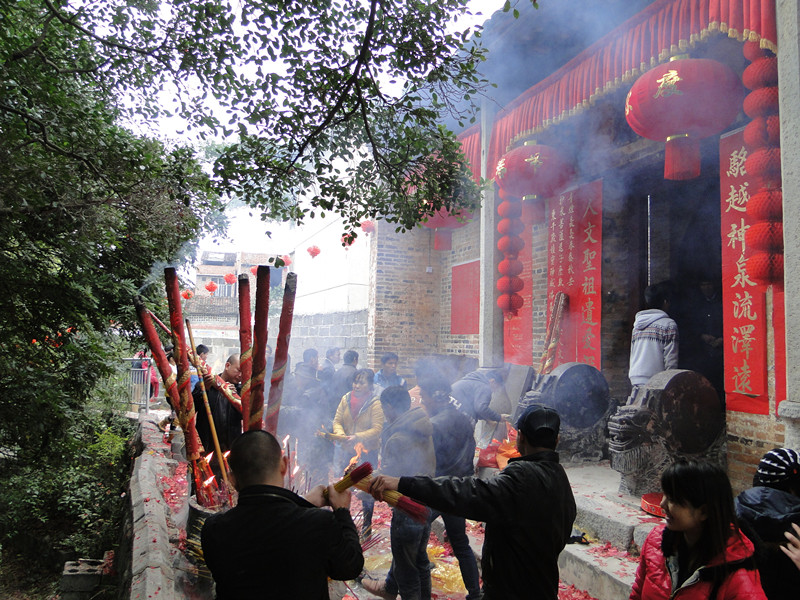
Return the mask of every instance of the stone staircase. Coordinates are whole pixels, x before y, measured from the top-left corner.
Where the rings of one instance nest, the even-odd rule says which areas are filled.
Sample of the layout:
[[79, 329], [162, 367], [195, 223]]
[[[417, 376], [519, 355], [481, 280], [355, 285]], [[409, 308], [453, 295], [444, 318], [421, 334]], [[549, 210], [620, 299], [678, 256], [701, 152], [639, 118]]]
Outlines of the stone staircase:
[[564, 466], [572, 485], [577, 507], [576, 527], [585, 533], [591, 544], [569, 544], [559, 557], [559, 564], [561, 581], [587, 593], [598, 600], [623, 600], [628, 598], [638, 563], [638, 551], [650, 530], [664, 520], [644, 512], [640, 507], [640, 498], [619, 493], [620, 475], [609, 466], [608, 461], [597, 463]]

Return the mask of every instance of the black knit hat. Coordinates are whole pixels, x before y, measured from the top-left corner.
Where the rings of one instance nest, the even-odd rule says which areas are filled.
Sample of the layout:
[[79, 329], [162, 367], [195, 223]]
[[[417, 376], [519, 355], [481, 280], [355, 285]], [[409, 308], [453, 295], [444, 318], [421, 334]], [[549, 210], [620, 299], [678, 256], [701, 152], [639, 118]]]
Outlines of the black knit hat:
[[792, 489], [800, 489], [800, 455], [794, 450], [786, 448], [779, 448], [767, 452], [760, 461], [753, 482], [754, 486], [763, 486], [788, 491]]

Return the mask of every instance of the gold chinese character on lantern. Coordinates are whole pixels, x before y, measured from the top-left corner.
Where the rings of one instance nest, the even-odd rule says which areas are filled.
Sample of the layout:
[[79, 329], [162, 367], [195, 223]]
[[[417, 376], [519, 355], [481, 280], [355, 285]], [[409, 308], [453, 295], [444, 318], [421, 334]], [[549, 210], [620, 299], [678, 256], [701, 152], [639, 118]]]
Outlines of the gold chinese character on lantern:
[[536, 153], [524, 159], [531, 167], [535, 173], [537, 168], [541, 166], [543, 163], [540, 153]]
[[496, 168], [496, 178], [502, 178], [506, 174], [507, 170], [505, 163], [505, 156], [498, 161]]
[[682, 95], [682, 92], [677, 87], [678, 82], [683, 81], [676, 70], [672, 69], [665, 73], [662, 77], [656, 80], [658, 87], [656, 92], [653, 98], [666, 97], [676, 95]]

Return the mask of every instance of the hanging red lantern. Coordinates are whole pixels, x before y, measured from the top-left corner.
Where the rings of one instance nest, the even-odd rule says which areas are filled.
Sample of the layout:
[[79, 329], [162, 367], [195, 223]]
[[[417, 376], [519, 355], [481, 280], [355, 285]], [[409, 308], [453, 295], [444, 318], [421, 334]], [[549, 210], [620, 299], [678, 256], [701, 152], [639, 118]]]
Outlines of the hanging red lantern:
[[749, 217], [756, 221], [778, 221], [782, 220], [782, 190], [778, 189], [764, 189], [751, 196], [746, 207], [746, 212]]
[[747, 89], [754, 90], [765, 87], [778, 85], [778, 72], [777, 57], [773, 56], [771, 57], [762, 57], [754, 61], [746, 67], [742, 75], [742, 82]]
[[257, 275], [258, 267], [259, 266], [253, 266], [250, 268], [250, 272], [255, 276]]
[[502, 294], [498, 297], [497, 304], [500, 309], [509, 316], [515, 316], [524, 303], [523, 298], [517, 293], [510, 294]]
[[285, 254], [281, 256], [281, 258], [283, 262], [283, 266], [286, 267], [290, 266], [293, 262], [291, 258], [288, 254]]
[[497, 209], [498, 215], [502, 218], [514, 219], [519, 218], [522, 212], [522, 206], [519, 201], [505, 200], [499, 204]]
[[361, 230], [367, 235], [375, 231], [375, 223], [370, 220], [365, 220], [360, 223]]
[[779, 113], [779, 99], [778, 86], [769, 86], [752, 91], [745, 97], [743, 102], [742, 107], [746, 115], [752, 119], [759, 117], [773, 115]]
[[312, 259], [316, 257], [316, 256], [320, 254], [320, 250], [318, 246], [314, 245], [311, 246], [307, 248], [307, 250]]
[[520, 238], [516, 236], [510, 236], [503, 236], [497, 241], [497, 249], [505, 255], [511, 255], [516, 256], [524, 247], [524, 241]]
[[749, 61], [754, 61], [758, 59], [767, 55], [768, 51], [765, 49], [760, 47], [760, 43], [756, 41], [748, 41], [743, 44], [743, 53], [745, 57]]
[[345, 250], [348, 250], [355, 240], [355, 238], [350, 236], [349, 234], [343, 234], [341, 237], [341, 242], [344, 247]]
[[442, 208], [429, 216], [426, 222], [421, 224], [425, 227], [434, 230], [434, 250], [443, 251], [452, 250], [452, 230], [462, 227], [472, 218], [472, 214], [466, 211], [462, 210], [451, 214], [446, 208]]
[[746, 125], [743, 133], [746, 147], [750, 150], [766, 146], [780, 146], [780, 123], [778, 114], [764, 117], [757, 117]]
[[194, 296], [194, 292], [191, 290], [186, 290], [182, 291], [181, 296], [186, 300], [190, 299]]
[[498, 270], [502, 275], [511, 276], [519, 276], [523, 270], [523, 264], [519, 259], [506, 258], [499, 263]]
[[552, 196], [569, 182], [573, 175], [573, 169], [567, 160], [554, 148], [542, 145], [531, 144], [514, 148], [502, 157], [498, 162], [495, 173], [495, 180], [500, 188], [502, 198], [506, 194], [519, 198], [526, 196], [537, 195], [541, 200]]
[[524, 287], [524, 283], [523, 279], [517, 276], [504, 276], [499, 278], [496, 285], [498, 291], [505, 294], [512, 294], [521, 291]]
[[212, 296], [217, 289], [218, 289], [218, 285], [212, 280], [213, 281], [209, 281], [205, 286], [205, 289], [210, 292]]
[[236, 275], [232, 273], [228, 273], [224, 275], [224, 279], [225, 283], [231, 285], [235, 283], [236, 281]]
[[503, 236], [509, 235], [513, 236], [517, 236], [524, 231], [524, 225], [520, 220], [504, 218], [499, 221], [497, 227], [498, 233]]
[[738, 77], [731, 69], [721, 63], [708, 59], [677, 58], [656, 67], [645, 73], [635, 82], [627, 96], [625, 110], [627, 122], [638, 135], [656, 141], [666, 141], [664, 178], [676, 180], [690, 179], [700, 174], [700, 140], [719, 133], [731, 124], [740, 110], [743, 90]]
[[783, 227], [781, 221], [760, 221], [749, 226], [745, 233], [745, 244], [748, 249], [770, 253], [782, 253], [783, 249]]
[[773, 189], [781, 187], [781, 152], [780, 147], [763, 147], [750, 152], [745, 160], [745, 168], [749, 176], [756, 178], [762, 188], [768, 188]]
[[764, 284], [783, 284], [784, 264], [784, 258], [783, 254], [759, 252], [747, 259], [747, 271], [750, 276], [757, 281]]

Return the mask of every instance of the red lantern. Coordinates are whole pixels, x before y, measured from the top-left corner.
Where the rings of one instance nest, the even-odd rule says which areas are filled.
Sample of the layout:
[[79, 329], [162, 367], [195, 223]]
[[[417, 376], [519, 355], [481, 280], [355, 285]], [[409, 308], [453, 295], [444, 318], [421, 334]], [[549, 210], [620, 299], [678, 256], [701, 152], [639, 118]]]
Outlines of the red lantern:
[[524, 225], [520, 220], [504, 218], [499, 221], [497, 228], [498, 233], [503, 236], [509, 235], [513, 236], [517, 236], [524, 231]]
[[290, 256], [287, 254], [285, 254], [281, 256], [282, 262], [283, 260], [284, 267], [288, 267], [292, 264], [292, 260]]
[[231, 273], [228, 273], [224, 275], [224, 279], [225, 283], [231, 285], [235, 283], [236, 282], [236, 278], [235, 274]]
[[516, 236], [503, 236], [498, 240], [497, 249], [505, 255], [511, 255], [516, 256], [524, 247], [524, 243], [522, 239]]
[[744, 139], [746, 147], [750, 150], [767, 146], [780, 146], [780, 123], [778, 115], [771, 115], [766, 117], [758, 117], [752, 120], [744, 129]]
[[502, 276], [497, 282], [496, 286], [498, 291], [505, 294], [512, 294], [521, 291], [524, 287], [524, 283], [523, 279], [517, 276]]
[[554, 148], [547, 146], [534, 144], [521, 146], [513, 149], [501, 158], [496, 167], [495, 179], [501, 190], [501, 198], [506, 194], [520, 198], [524, 196], [535, 195], [543, 199], [551, 197], [568, 183], [574, 174], [572, 168], [565, 158]]
[[502, 275], [511, 276], [519, 276], [523, 270], [523, 264], [519, 259], [506, 258], [499, 263], [498, 270]]
[[745, 161], [745, 168], [748, 174], [756, 178], [763, 188], [781, 188], [781, 152], [780, 147], [761, 147], [749, 153]]
[[745, 244], [748, 249], [770, 253], [782, 253], [783, 247], [783, 229], [781, 221], [760, 221], [749, 226], [745, 233]]
[[709, 59], [685, 59], [674, 60], [656, 67], [642, 75], [634, 84], [627, 96], [625, 110], [627, 122], [639, 136], [658, 141], [665, 141], [665, 179], [690, 179], [700, 174], [700, 140], [720, 132], [731, 124], [740, 110], [742, 98], [742, 88], [738, 77], [729, 67]]
[[747, 273], [754, 279], [765, 284], [783, 284], [784, 261], [784, 254], [776, 254], [763, 252], [759, 252], [747, 259]]
[[375, 223], [370, 220], [363, 220], [360, 224], [362, 230], [365, 234], [369, 234], [375, 232]]
[[522, 207], [520, 201], [504, 200], [499, 204], [497, 209], [498, 215], [502, 218], [514, 219], [519, 218], [522, 212]]
[[742, 82], [748, 89], [753, 90], [759, 89], [765, 87], [778, 85], [778, 74], [777, 57], [763, 57], [756, 60], [746, 67], [742, 76]]
[[498, 297], [497, 304], [500, 309], [509, 316], [516, 316], [518, 310], [523, 306], [524, 302], [521, 296], [516, 293], [511, 294], [502, 294]]
[[218, 285], [212, 280], [213, 281], [209, 281], [205, 286], [205, 289], [210, 292], [212, 296], [217, 289], [218, 289]]
[[756, 60], [767, 55], [768, 51], [760, 47], [760, 43], [756, 41], [746, 41], [743, 46], [743, 53], [745, 57], [751, 62]]
[[771, 86], [758, 89], [751, 92], [744, 98], [743, 105], [743, 109], [746, 115], [752, 119], [759, 117], [778, 114], [779, 110], [779, 95], [777, 86]]
[[778, 221], [782, 220], [782, 191], [779, 189], [775, 190], [765, 189], [750, 197], [746, 207], [746, 211], [748, 216], [757, 221]]
[[350, 236], [349, 234], [343, 234], [341, 237], [341, 242], [344, 247], [345, 250], [348, 250], [355, 240], [355, 238]]
[[467, 221], [472, 219], [472, 214], [466, 211], [462, 210], [452, 214], [444, 207], [428, 217], [427, 222], [421, 223], [424, 227], [435, 230], [434, 237], [434, 249], [442, 251], [452, 249], [452, 230], [465, 226]]
[[259, 266], [253, 266], [250, 268], [250, 272], [255, 276], [257, 275], [258, 267]]
[[194, 296], [194, 292], [191, 290], [184, 290], [181, 294], [182, 297], [186, 300], [190, 299]]
[[307, 251], [312, 258], [312, 259], [316, 257], [316, 256], [320, 254], [320, 250], [318, 246], [314, 245], [313, 245], [309, 247], [308, 246]]

